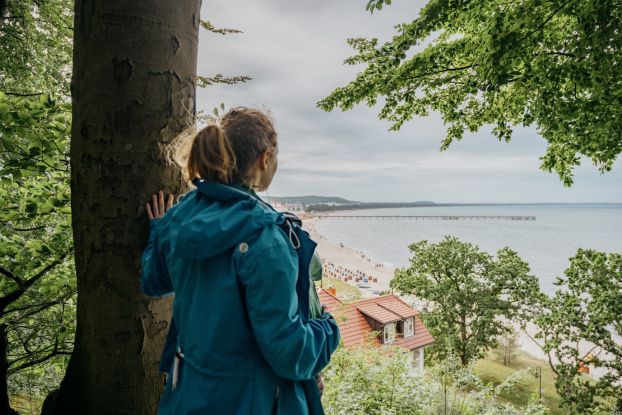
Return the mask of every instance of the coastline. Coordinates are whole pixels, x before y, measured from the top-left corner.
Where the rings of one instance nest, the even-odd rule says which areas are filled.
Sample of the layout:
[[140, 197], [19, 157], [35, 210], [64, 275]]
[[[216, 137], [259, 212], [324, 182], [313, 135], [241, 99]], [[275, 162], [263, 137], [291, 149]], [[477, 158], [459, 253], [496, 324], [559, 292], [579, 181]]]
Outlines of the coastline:
[[[395, 272], [395, 268], [384, 265], [379, 268], [380, 261], [374, 259], [366, 256], [347, 246], [340, 246], [328, 240], [328, 238], [318, 232], [315, 226], [318, 220], [311, 217], [303, 218], [304, 224], [304, 228], [318, 245], [316, 251], [322, 260], [353, 271], [360, 271], [372, 277], [377, 277], [377, 282], [370, 281], [368, 284], [371, 288], [358, 288], [364, 298], [375, 296], [374, 291], [384, 292], [390, 290], [389, 284]], [[353, 286], [357, 286], [353, 279], [346, 282]]]
[[[362, 257], [361, 253], [347, 246], [339, 246], [317, 231], [316, 226], [317, 220], [310, 216], [302, 216], [304, 227], [309, 233], [312, 239], [318, 244], [316, 250], [323, 261], [328, 261], [336, 266], [340, 266], [352, 270], [359, 270], [371, 276], [379, 278], [377, 283], [371, 282], [369, 284], [371, 288], [367, 289], [360, 289], [363, 298], [367, 298], [377, 296], [377, 292], [390, 291], [389, 284], [394, 275], [396, 268], [385, 266], [378, 268], [374, 265], [381, 263], [381, 261], [366, 257]], [[526, 328], [527, 332], [523, 331], [517, 323], [515, 329], [518, 335], [518, 340], [519, 348], [524, 352], [548, 365], [548, 357], [534, 341], [532, 338], [536, 331], [536, 327], [531, 324]], [[410, 304], [420, 302], [413, 296], [402, 297]], [[353, 280], [343, 282], [355, 287], [357, 287]], [[337, 295], [339, 298], [339, 291]]]

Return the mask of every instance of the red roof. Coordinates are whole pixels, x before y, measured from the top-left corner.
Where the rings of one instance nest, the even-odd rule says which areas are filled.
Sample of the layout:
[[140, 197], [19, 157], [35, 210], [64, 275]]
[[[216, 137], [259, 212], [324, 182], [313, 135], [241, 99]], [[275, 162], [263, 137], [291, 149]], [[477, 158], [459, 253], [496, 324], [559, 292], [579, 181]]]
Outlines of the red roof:
[[362, 344], [368, 342], [375, 344], [381, 344], [378, 336], [371, 337], [372, 329], [364, 315], [378, 321], [381, 325], [405, 319], [414, 316], [415, 322], [414, 335], [406, 338], [399, 336], [391, 345], [399, 346], [412, 350], [434, 342], [433, 338], [419, 317], [415, 310], [395, 295], [389, 294], [384, 296], [357, 301], [345, 304], [325, 290], [320, 288], [318, 292], [321, 302], [325, 304], [339, 325], [342, 339], [346, 347]]
[[383, 301], [378, 305], [382, 307], [401, 317], [403, 319], [411, 317], [416, 317], [417, 313], [414, 309], [405, 303], [397, 297], [393, 296], [392, 301]]
[[393, 313], [389, 310], [375, 303], [366, 303], [356, 307], [359, 312], [370, 317], [378, 322], [382, 324], [387, 324], [392, 322], [396, 322], [402, 320], [401, 316]]

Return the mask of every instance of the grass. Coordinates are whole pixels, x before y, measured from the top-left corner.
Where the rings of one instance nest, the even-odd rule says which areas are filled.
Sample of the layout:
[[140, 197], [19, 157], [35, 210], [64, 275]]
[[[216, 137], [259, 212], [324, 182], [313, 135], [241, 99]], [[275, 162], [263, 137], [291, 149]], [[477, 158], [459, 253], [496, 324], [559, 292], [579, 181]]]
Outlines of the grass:
[[[535, 358], [523, 352], [519, 351], [517, 357], [507, 366], [490, 356], [477, 362], [475, 368], [475, 372], [486, 382], [491, 382], [496, 385], [500, 384], [503, 380], [518, 370], [529, 368], [535, 369], [540, 366], [542, 372], [542, 395], [544, 402], [550, 409], [552, 414], [564, 414], [559, 408], [560, 398], [555, 389], [554, 380], [554, 375], [547, 362]], [[511, 393], [502, 394], [500, 397], [508, 402], [513, 404], [518, 407], [522, 407], [526, 405], [532, 395], [538, 393], [539, 382], [534, 374], [520, 381]]]
[[[324, 288], [328, 288], [330, 286], [336, 288], [338, 298], [344, 298], [344, 301], [347, 302], [353, 301], [361, 298], [361, 294], [360, 290], [356, 287], [345, 282], [337, 279], [329, 278], [325, 277], [322, 282]], [[316, 282], [316, 286], [320, 286], [319, 282]]]

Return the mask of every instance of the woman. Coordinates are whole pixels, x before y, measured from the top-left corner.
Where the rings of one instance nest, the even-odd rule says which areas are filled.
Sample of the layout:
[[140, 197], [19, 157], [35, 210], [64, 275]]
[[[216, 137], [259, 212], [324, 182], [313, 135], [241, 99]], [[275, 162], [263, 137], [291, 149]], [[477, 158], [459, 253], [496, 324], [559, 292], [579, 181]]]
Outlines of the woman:
[[260, 200], [254, 191], [268, 189], [277, 168], [278, 142], [272, 122], [265, 114], [255, 109], [236, 108], [224, 115], [219, 125], [210, 125], [196, 135], [186, 156], [186, 174], [197, 188], [186, 195], [181, 202], [172, 207], [171, 198], [165, 208], [162, 193], [147, 210], [152, 223], [148, 246], [142, 260], [141, 287], [146, 294], [156, 296], [174, 293], [173, 314], [176, 330], [171, 337], [176, 350], [159, 409], [160, 415], [175, 414], [295, 414], [322, 413], [318, 390], [313, 378], [328, 362], [339, 341], [338, 327], [330, 315], [325, 313], [319, 318], [309, 319], [308, 266], [315, 245], [301, 230]]

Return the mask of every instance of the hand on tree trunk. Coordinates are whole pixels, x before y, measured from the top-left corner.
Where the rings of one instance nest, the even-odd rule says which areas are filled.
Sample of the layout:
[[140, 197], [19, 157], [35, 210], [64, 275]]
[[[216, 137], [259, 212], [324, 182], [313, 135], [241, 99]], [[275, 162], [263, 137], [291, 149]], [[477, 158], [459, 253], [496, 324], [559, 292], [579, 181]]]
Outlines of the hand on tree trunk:
[[146, 205], [147, 215], [150, 220], [157, 219], [161, 218], [165, 213], [169, 209], [173, 206], [174, 199], [172, 194], [170, 194], [165, 204], [164, 199], [164, 193], [160, 190], [157, 195], [153, 193], [152, 197], [151, 206], [148, 202]]

